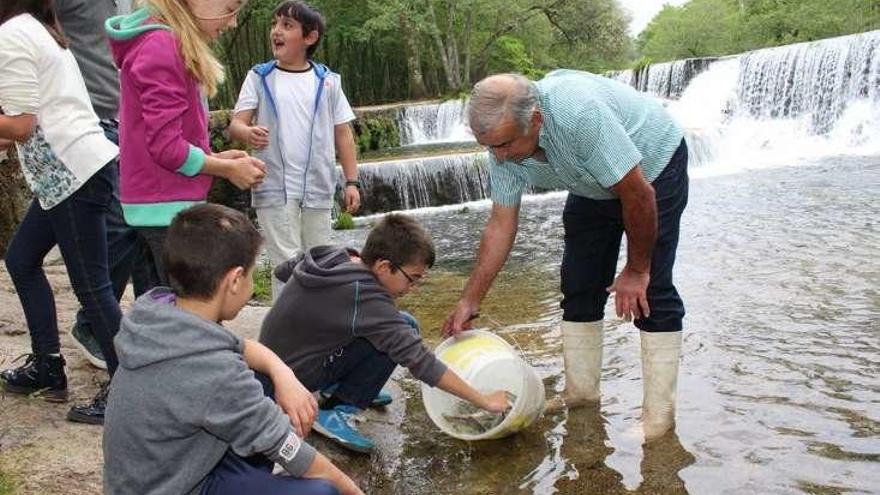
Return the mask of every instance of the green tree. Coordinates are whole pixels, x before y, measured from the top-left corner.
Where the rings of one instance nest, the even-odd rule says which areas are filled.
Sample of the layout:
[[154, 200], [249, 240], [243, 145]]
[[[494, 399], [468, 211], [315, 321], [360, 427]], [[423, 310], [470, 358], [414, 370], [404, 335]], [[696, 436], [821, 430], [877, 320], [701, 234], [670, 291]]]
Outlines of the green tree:
[[693, 0], [679, 7], [666, 6], [637, 38], [638, 55], [656, 62], [691, 57], [725, 55], [766, 47], [844, 35], [880, 28], [880, 0], [839, 0], [832, 2], [825, 0]]
[[[459, 93], [470, 88], [472, 82], [492, 72], [519, 71], [536, 78], [548, 70], [561, 66], [597, 71], [621, 65], [631, 48], [625, 30], [628, 20], [615, 0], [313, 0], [327, 19], [328, 28], [315, 57], [342, 75], [346, 94], [352, 103], [358, 105]], [[222, 95], [212, 102], [213, 108], [227, 108], [234, 103], [243, 78], [253, 64], [271, 57], [268, 41], [271, 13], [278, 0], [251, 0], [240, 16], [238, 28], [224, 36], [219, 45], [229, 76]]]
[[667, 5], [656, 15], [636, 40], [641, 54], [654, 62], [722, 54], [727, 53], [733, 48], [733, 39], [741, 13], [738, 0], [693, 0], [679, 7]]

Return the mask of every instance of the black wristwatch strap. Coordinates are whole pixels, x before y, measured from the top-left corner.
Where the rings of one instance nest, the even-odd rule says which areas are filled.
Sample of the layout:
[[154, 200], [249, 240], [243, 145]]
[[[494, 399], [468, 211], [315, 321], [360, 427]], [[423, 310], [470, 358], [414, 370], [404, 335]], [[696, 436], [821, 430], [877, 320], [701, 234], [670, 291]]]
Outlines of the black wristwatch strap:
[[358, 180], [346, 180], [345, 185], [345, 187], [352, 186], [354, 186], [358, 188], [362, 188], [362, 183]]

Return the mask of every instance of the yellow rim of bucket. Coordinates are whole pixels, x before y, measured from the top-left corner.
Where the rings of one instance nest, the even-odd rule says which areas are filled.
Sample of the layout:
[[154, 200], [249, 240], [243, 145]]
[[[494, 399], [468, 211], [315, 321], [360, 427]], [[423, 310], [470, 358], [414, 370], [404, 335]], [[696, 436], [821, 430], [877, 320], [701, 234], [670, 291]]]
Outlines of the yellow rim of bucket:
[[515, 350], [501, 338], [493, 335], [486, 335], [483, 331], [479, 334], [472, 334], [451, 343], [445, 348], [440, 350], [437, 355], [443, 362], [457, 370], [463, 370], [472, 365], [475, 360], [484, 357], [486, 353], [493, 352], [499, 352], [516, 355]]

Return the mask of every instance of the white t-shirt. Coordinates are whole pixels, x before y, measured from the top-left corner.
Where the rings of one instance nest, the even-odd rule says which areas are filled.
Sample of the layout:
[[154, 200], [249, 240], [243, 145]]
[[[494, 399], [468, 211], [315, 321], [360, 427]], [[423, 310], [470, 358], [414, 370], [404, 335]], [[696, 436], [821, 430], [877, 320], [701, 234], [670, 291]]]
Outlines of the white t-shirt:
[[[105, 137], [91, 103], [85, 84], [74, 56], [70, 50], [61, 48], [40, 21], [28, 14], [21, 14], [0, 24], [0, 105], [7, 115], [34, 114], [38, 127], [33, 138], [24, 143], [17, 143], [22, 164], [25, 177], [44, 209], [49, 209], [62, 201], [84, 184], [89, 178], [117, 156], [118, 148]], [[45, 140], [54, 157], [39, 153], [41, 140]], [[48, 166], [60, 161], [63, 168]]]
[[[283, 150], [283, 158], [287, 166], [286, 182], [288, 187], [294, 187], [295, 177], [302, 173], [308, 160], [310, 131], [317, 87], [317, 77], [312, 69], [296, 72], [286, 70], [276, 67], [273, 76], [268, 79], [279, 115], [280, 140]], [[260, 90], [260, 76], [253, 71], [249, 71], [243, 84], [234, 110], [236, 114], [242, 111], [253, 110], [258, 107]], [[344, 124], [356, 118], [340, 87], [338, 97], [333, 111], [334, 125]]]

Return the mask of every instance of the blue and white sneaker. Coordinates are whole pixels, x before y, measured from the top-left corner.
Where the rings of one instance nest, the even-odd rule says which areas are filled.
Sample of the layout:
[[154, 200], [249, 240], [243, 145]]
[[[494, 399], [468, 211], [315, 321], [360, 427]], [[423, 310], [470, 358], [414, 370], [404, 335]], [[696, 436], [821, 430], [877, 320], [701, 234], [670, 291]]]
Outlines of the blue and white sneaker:
[[356, 415], [360, 410], [354, 406], [346, 405], [338, 405], [331, 410], [319, 409], [317, 419], [313, 424], [313, 430], [331, 440], [348, 449], [363, 453], [371, 453], [375, 448], [375, 444], [369, 439], [360, 433], [353, 423], [357, 420]]
[[[371, 402], [370, 407], [383, 407], [393, 403], [393, 398], [390, 392], [383, 388]], [[338, 388], [338, 383], [326, 387], [320, 391], [322, 398], [326, 399], [332, 396], [333, 392]]]

